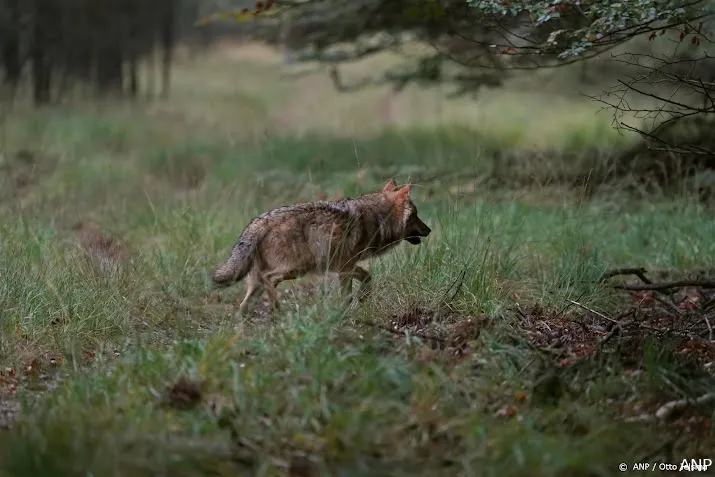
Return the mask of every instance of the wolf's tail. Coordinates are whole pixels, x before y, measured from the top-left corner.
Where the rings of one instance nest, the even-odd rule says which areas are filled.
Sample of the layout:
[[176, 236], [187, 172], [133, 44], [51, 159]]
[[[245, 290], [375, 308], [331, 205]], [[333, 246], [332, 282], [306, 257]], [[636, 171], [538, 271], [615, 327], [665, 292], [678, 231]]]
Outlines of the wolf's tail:
[[233, 247], [230, 255], [227, 261], [216, 269], [213, 275], [212, 280], [215, 285], [221, 287], [227, 287], [233, 283], [241, 280], [248, 274], [252, 267], [256, 256], [258, 246], [264, 235], [255, 223], [249, 225], [243, 232]]

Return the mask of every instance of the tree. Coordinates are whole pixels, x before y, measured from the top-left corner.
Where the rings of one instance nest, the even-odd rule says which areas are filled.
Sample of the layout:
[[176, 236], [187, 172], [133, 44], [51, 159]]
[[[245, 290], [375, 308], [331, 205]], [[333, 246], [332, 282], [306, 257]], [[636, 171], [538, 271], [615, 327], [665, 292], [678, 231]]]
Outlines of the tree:
[[[660, 133], [684, 118], [693, 118], [697, 121], [709, 121], [715, 111], [715, 71], [712, 59], [705, 46], [714, 44], [710, 29], [714, 11], [712, 1], [679, 0], [620, 2], [595, 1], [587, 2], [521, 2], [488, 0], [469, 2], [473, 7], [487, 14], [506, 16], [527, 13], [537, 26], [553, 24], [547, 41], [540, 44], [533, 43], [539, 54], [546, 53], [568, 62], [581, 60], [605, 52], [640, 36], [646, 36], [651, 43], [672, 40], [651, 52], [626, 51], [612, 56], [612, 60], [638, 69], [638, 74], [617, 80], [617, 86], [594, 98], [614, 112], [614, 126], [638, 132], [650, 140], [656, 141], [679, 152], [708, 156], [712, 156], [715, 150], [699, 144], [680, 146], [669, 143]], [[653, 99], [651, 106], [635, 107], [628, 99], [628, 94]], [[637, 118], [651, 120], [648, 131], [623, 120], [629, 115]]]

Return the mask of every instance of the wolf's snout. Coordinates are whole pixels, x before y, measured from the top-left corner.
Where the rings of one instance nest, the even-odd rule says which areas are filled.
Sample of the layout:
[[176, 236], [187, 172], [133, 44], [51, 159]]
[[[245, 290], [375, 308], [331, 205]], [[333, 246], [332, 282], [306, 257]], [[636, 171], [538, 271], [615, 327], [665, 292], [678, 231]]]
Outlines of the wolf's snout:
[[418, 218], [414, 217], [412, 225], [408, 230], [407, 237], [404, 239], [408, 242], [414, 245], [420, 245], [422, 237], [427, 237], [431, 233], [431, 229], [423, 222]]
[[431, 232], [431, 231], [430, 227], [426, 225], [423, 221], [419, 220], [417, 229], [418, 233], [419, 236], [423, 237], [427, 237]]

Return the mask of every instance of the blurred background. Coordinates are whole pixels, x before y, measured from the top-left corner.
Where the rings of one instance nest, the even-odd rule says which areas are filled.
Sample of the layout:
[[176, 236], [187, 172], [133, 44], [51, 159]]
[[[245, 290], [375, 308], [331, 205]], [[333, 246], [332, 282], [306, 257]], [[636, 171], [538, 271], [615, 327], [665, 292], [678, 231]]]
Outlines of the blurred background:
[[205, 0], [109, 1], [5, 0], [2, 4], [3, 107], [5, 119], [16, 118], [32, 106], [95, 104], [113, 98], [113, 109], [127, 107], [119, 101], [145, 104], [144, 114], [152, 114], [152, 128], [163, 124], [180, 137], [182, 128], [198, 127], [237, 141], [260, 141], [267, 135], [312, 134], [342, 138], [373, 137], [396, 131], [432, 131], [449, 128], [454, 134], [436, 133], [451, 147], [473, 151], [472, 164], [478, 163], [492, 183], [512, 179], [523, 181], [582, 182], [584, 173], [594, 182], [619, 180], [633, 174], [663, 186], [676, 170], [700, 169], [711, 160], [707, 119], [712, 115], [713, 64], [710, 58], [709, 1], [683, 6], [676, 2], [656, 7], [621, 4], [594, 8], [586, 17], [581, 6], [559, 1], [548, 3], [445, 0], [377, 1], [301, 0], [260, 2]]

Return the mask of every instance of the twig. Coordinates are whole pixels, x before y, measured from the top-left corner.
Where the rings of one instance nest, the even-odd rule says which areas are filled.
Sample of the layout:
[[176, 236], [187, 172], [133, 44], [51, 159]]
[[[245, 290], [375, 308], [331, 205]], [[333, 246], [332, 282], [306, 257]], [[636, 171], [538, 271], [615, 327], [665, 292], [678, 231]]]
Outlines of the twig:
[[526, 320], [528, 320], [528, 316], [522, 311], [520, 306], [517, 303], [516, 306], [516, 310], [519, 315]]
[[707, 316], [704, 316], [704, 320], [708, 329], [709, 335], [709, 340], [712, 344], [713, 340], [713, 329], [709, 321]]
[[616, 334], [623, 331], [624, 328], [631, 325], [637, 321], [635, 319], [625, 322], [621, 322], [622, 319], [635, 313], [636, 308], [632, 308], [629, 310], [621, 313], [614, 318], [610, 318], [606, 317], [614, 326], [610, 329], [609, 333], [596, 343], [596, 351], [592, 358], [596, 358], [602, 352], [604, 345], [610, 341]]
[[623, 330], [623, 328], [629, 326], [635, 322], [635, 320], [629, 320], [631, 321], [621, 323], [619, 322], [612, 328], [610, 332], [597, 343], [597, 349], [599, 350], [617, 334], [618, 332]]
[[536, 360], [538, 358], [534, 357], [518, 372], [516, 376], [518, 377], [522, 375]]
[[619, 314], [614, 318], [611, 320], [619, 324], [622, 319], [632, 315], [637, 311], [637, 308], [632, 308]]
[[[452, 283], [449, 288], [445, 292], [443, 298], [440, 302], [449, 304], [455, 299], [461, 288], [463, 284], [464, 280], [466, 276], [466, 268], [463, 268], [459, 275]], [[447, 296], [452, 290], [454, 287], [454, 291], [451, 296], [448, 300], [446, 300]]]
[[597, 311], [587, 307], [584, 305], [576, 301], [570, 299], [566, 301], [568, 301], [573, 304], [600, 317], [606, 320], [613, 321], [612, 319], [605, 315]]
[[[561, 316], [570, 306], [570, 304], [568, 303], [562, 307], [554, 317], [554, 319], [555, 319]], [[579, 301], [581, 299], [586, 292], [586, 290], [584, 290], [578, 297]]]
[[[676, 145], [636, 127], [620, 122], [619, 125], [624, 128], [633, 132], [635, 132], [647, 138], [655, 141], [668, 147], [665, 151], [670, 151], [682, 154], [684, 153], [688, 153], [696, 155], [709, 156], [715, 155], [715, 151], [698, 146], [685, 145], [681, 146]], [[673, 122], [702, 113], [698, 111], [690, 113], [681, 113], [667, 120]], [[672, 114], [676, 114], [673, 111], [668, 111]], [[650, 146], [649, 149], [653, 149]]]
[[[619, 328], [621, 329], [634, 323], [636, 320], [631, 320], [627, 322], [621, 322], [622, 319], [632, 315], [637, 311], [637, 308], [632, 308], [624, 312], [620, 313], [614, 318], [607, 318], [612, 326], [605, 328], [610, 331], [610, 335], [614, 334]], [[608, 335], [602, 339], [599, 346], [604, 344], [613, 337]]]
[[700, 111], [700, 109], [692, 107], [686, 104], [670, 99], [663, 97], [658, 96], [655, 94], [646, 92], [640, 89], [633, 86], [633, 84], [628, 84], [621, 80], [616, 80], [625, 87], [641, 95], [655, 99], [680, 108], [687, 111], [692, 110], [698, 112], [707, 112], [707, 110]]
[[681, 331], [673, 329], [664, 329], [656, 327], [642, 323], [638, 323], [639, 327], [660, 333], [665, 335], [670, 334], [691, 340], [697, 339], [702, 339], [690, 332], [685, 331]]
[[715, 297], [713, 297], [709, 299], [702, 304], [702, 308], [705, 312], [706, 311], [715, 304]]

